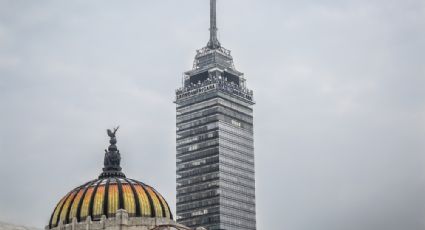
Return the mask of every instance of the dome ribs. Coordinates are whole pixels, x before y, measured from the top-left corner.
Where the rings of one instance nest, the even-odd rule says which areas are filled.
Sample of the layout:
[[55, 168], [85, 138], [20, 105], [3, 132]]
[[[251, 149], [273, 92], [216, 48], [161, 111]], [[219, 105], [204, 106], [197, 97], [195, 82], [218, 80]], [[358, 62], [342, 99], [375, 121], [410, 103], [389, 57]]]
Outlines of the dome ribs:
[[97, 193], [97, 191], [99, 187], [100, 184], [102, 184], [103, 180], [104, 179], [100, 180], [99, 180], [94, 189], [94, 193], [93, 191], [91, 198], [90, 199], [88, 215], [89, 216], [93, 219], [94, 219], [93, 212], [94, 200]]
[[136, 211], [136, 216], [141, 217], [142, 215], [141, 216], [140, 206], [140, 202], [135, 188], [132, 182], [131, 182], [126, 178], [123, 179], [130, 185], [133, 195], [135, 203]]
[[160, 200], [166, 207], [167, 208], [163, 209], [165, 211], [163, 212], [168, 211], [169, 216], [168, 216], [164, 214], [165, 217], [170, 217], [168, 218], [173, 219], [173, 215], [172, 215], [170, 207], [168, 203], [164, 198], [157, 190], [152, 187], [151, 187], [152, 189], [160, 199]]
[[78, 222], [84, 222], [89, 215], [93, 221], [99, 221], [104, 214], [107, 218], [115, 217], [117, 210], [122, 209], [126, 210], [130, 217], [139, 217], [166, 218], [173, 219], [170, 207], [162, 195], [154, 188], [139, 181], [127, 178], [115, 177], [108, 177], [110, 178], [92, 180], [74, 189], [63, 197], [56, 206], [50, 218], [48, 228], [53, 229], [61, 224], [70, 224], [75, 217]]
[[156, 215], [154, 203], [152, 198], [148, 192], [145, 187], [145, 183], [144, 185], [143, 183], [136, 180], [131, 179], [133, 180], [131, 181], [135, 181], [138, 185], [139, 184], [141, 188], [142, 188], [146, 195], [149, 201], [150, 206], [151, 217], [155, 217]]
[[[55, 227], [57, 226], [59, 219], [61, 210], [64, 203], [66, 199], [70, 193], [69, 193], [64, 197], [63, 197], [57, 205], [52, 215], [50, 223], [50, 226]], [[54, 219], [56, 219], [54, 223], [53, 224]]]
[[141, 216], [146, 217], [151, 217], [152, 215], [152, 210], [151, 203], [150, 203], [148, 195], [141, 184], [132, 181], [137, 193], [140, 205], [140, 208]]
[[107, 216], [108, 218], [108, 210], [109, 188], [110, 180], [112, 179], [108, 178], [106, 183], [105, 185], [105, 189], [103, 203], [103, 214]]
[[49, 225], [48, 225], [51, 230], [52, 226], [52, 222], [53, 216], [55, 212], [58, 205], [57, 204], [52, 214], [51, 215], [49, 222]]
[[65, 223], [69, 223], [70, 222], [69, 217], [71, 210], [72, 205], [76, 197], [79, 190], [78, 188], [78, 190], [74, 190], [72, 195], [73, 195], [72, 199], [69, 204], [66, 211], [65, 219]]
[[92, 181], [88, 183], [90, 184], [86, 186], [85, 185], [83, 195], [81, 197], [78, 204], [76, 216], [79, 223], [81, 220], [81, 215], [80, 217], [82, 205], [88, 189], [96, 182], [94, 181]]
[[117, 210], [119, 210], [119, 194], [118, 187], [117, 178], [113, 178], [115, 179], [111, 179], [111, 181], [109, 185], [108, 206], [108, 217], [115, 217]]
[[66, 202], [71, 194], [73, 193], [71, 192], [69, 193], [68, 193], [66, 197], [63, 201], [61, 205], [61, 207], [58, 213], [56, 220], [56, 226], [59, 225], [59, 224], [61, 220], [62, 212]]
[[84, 186], [80, 186], [77, 190], [76, 192], [77, 192], [76, 196], [72, 203], [70, 213], [68, 218], [72, 220], [73, 218], [77, 218], [77, 213], [79, 201], [82, 199], [84, 191]]
[[164, 205], [161, 200], [160, 196], [158, 194], [152, 187], [148, 186], [147, 186], [152, 192], [153, 196], [157, 197], [156, 198], [156, 199], [160, 205], [161, 207], [162, 213], [162, 217], [167, 217]]
[[118, 189], [119, 201], [119, 209], [124, 209], [124, 203], [123, 190], [122, 185], [120, 179], [117, 178], [116, 180], [117, 180]]
[[[81, 188], [87, 185], [93, 181], [90, 181], [79, 187], [78, 187], [67, 194], [59, 203], [55, 209], [55, 210], [52, 217], [51, 224], [49, 224], [53, 227], [55, 227], [59, 225], [59, 221], [61, 221], [61, 216], [64, 214], [62, 214], [65, 204], [71, 195], [75, 192], [75, 196], [73, 197], [71, 202], [69, 204], [69, 209], [73, 204], [73, 200], [74, 202], [75, 197]], [[68, 215], [68, 214], [69, 213], [65, 214]], [[56, 217], [54, 216], [57, 215]], [[55, 219], [57, 220], [52, 220]], [[54, 223], [52, 222], [55, 221]], [[56, 212], [57, 210], [57, 214]], [[57, 209], [58, 208], [60, 209]], [[65, 220], [66, 222], [66, 219]]]

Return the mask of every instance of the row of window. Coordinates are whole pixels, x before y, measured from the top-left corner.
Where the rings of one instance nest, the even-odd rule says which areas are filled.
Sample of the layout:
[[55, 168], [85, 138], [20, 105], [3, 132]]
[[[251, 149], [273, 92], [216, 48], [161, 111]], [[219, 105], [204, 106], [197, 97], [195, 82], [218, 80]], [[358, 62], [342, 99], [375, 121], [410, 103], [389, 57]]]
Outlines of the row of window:
[[252, 150], [254, 149], [253, 143], [252, 141], [248, 141], [244, 139], [229, 135], [225, 134], [220, 134], [220, 140], [224, 140], [232, 143], [236, 145], [239, 145], [248, 148]]
[[240, 101], [237, 102], [241, 102], [240, 103], [236, 103], [233, 101], [228, 100], [221, 98], [219, 98], [219, 103], [225, 105], [225, 106], [233, 109], [239, 111], [246, 113], [248, 115], [252, 116], [253, 111], [250, 105], [246, 106], [241, 105], [242, 102]]
[[218, 172], [219, 168], [219, 166], [217, 162], [216, 164], [208, 165], [204, 167], [198, 168], [182, 172], [179, 172], [177, 175], [177, 179], [184, 178], [184, 179], [189, 178], [196, 176], [198, 176], [209, 173], [214, 172]]
[[219, 190], [217, 189], [211, 189], [213, 190], [208, 190], [184, 196], [181, 196], [177, 197], [177, 204], [179, 204], [196, 200], [205, 199], [217, 196], [219, 195]]
[[195, 136], [191, 136], [187, 138], [177, 140], [177, 145], [178, 147], [184, 145], [191, 143], [196, 142], [207, 140], [218, 136], [219, 135], [217, 130], [211, 132], [205, 133]]
[[252, 124], [253, 122], [253, 118], [252, 116], [241, 113], [229, 108], [223, 106], [219, 108], [219, 112], [226, 115], [231, 117], [237, 120], [240, 120], [249, 124]]
[[184, 162], [187, 162], [202, 159], [213, 156], [218, 156], [219, 152], [219, 150], [218, 146], [217, 146], [203, 150], [189, 153], [190, 154], [186, 154], [178, 155], [177, 158], [177, 165], [179, 165]]
[[185, 115], [188, 113], [196, 111], [203, 108], [212, 106], [218, 104], [220, 104], [230, 108], [234, 110], [239, 111], [246, 114], [250, 116], [252, 116], [252, 108], [249, 108], [222, 98], [212, 98], [214, 99], [207, 100], [199, 103], [193, 104], [190, 105], [177, 108], [177, 116]]
[[226, 123], [234, 127], [240, 128], [251, 132], [253, 131], [253, 125], [252, 123], [248, 123], [240, 120], [235, 119], [229, 116], [224, 115], [220, 115], [219, 118], [220, 123]]
[[189, 106], [178, 107], [177, 110], [177, 116], [184, 115], [187, 113], [190, 113], [200, 109], [218, 104], [218, 99], [220, 98], [214, 98], [209, 100], [208, 100], [194, 104], [188, 105]]
[[183, 115], [177, 116], [176, 119], [176, 123], [179, 124], [183, 122], [188, 121], [202, 117], [208, 116], [208, 115], [217, 113], [219, 109], [219, 106], [215, 106], [211, 107], [208, 107], [198, 111]]
[[256, 223], [255, 222], [255, 212], [248, 211], [246, 210], [242, 210], [238, 208], [231, 207], [226, 205], [221, 205], [220, 208], [220, 213], [223, 216], [231, 217], [237, 219], [242, 219], [248, 222]]
[[251, 196], [244, 194], [233, 192], [229, 190], [225, 189], [219, 189], [213, 188], [213, 189], [195, 193], [196, 194], [190, 194], [182, 196], [178, 196], [177, 199], [177, 204], [186, 203], [186, 202], [195, 201], [203, 199], [206, 199], [220, 195], [220, 197], [222, 197], [230, 199], [250, 205], [255, 206], [255, 196]]
[[187, 167], [201, 165], [209, 162], [204, 162], [205, 158], [216, 157], [219, 155], [220, 162], [237, 165], [244, 168], [248, 169], [254, 169], [254, 158], [251, 154], [242, 153], [233, 149], [230, 149], [225, 146], [220, 148], [218, 146], [211, 148], [178, 156], [177, 157], [177, 164], [178, 170], [186, 167], [184, 163], [188, 163]]
[[202, 166], [220, 162], [219, 161], [219, 157], [217, 156], [214, 156], [206, 158], [200, 159], [199, 159], [192, 161], [178, 164], [177, 167], [177, 173], [181, 172], [182, 171], [194, 168], [197, 168], [202, 167]]
[[230, 158], [226, 158], [222, 155], [219, 160], [219, 156], [214, 156], [193, 161], [185, 163], [178, 164], [177, 169], [177, 174], [184, 176], [189, 172], [201, 172], [205, 168], [211, 168], [213, 164], [220, 164], [220, 169], [222, 169], [236, 173], [236, 174], [253, 175], [255, 174], [253, 165], [242, 163], [239, 161], [235, 161]]
[[216, 113], [226, 114], [237, 119], [242, 120], [248, 123], [253, 123], [253, 119], [252, 115], [249, 115], [238, 111], [227, 107], [223, 105], [215, 105], [213, 106], [204, 108], [195, 112], [190, 113], [183, 115], [177, 116], [176, 121], [176, 122], [179, 126], [180, 123], [189, 121], [203, 117], [207, 116], [211, 114], [218, 114]]
[[187, 179], [177, 179], [177, 187], [179, 187], [190, 186], [190, 185], [199, 183], [213, 180], [214, 179], [218, 179], [219, 177], [219, 173], [217, 172], [213, 172], [215, 173], [205, 174], [207, 175], [202, 175], [198, 177]]
[[178, 187], [177, 190], [177, 198], [188, 194], [196, 193], [202, 191], [208, 190], [214, 188], [214, 189], [218, 189], [219, 183], [218, 179], [213, 181], [209, 181], [205, 183], [201, 183], [199, 184], [181, 188]]
[[203, 215], [203, 217], [202, 218], [210, 216], [217, 216], [219, 213], [219, 206], [215, 206], [206, 208], [205, 207], [193, 210], [192, 210], [181, 212], [177, 215], [177, 219], [181, 221], [178, 221], [181, 223], [189, 221], [191, 221], [191, 219], [198, 217], [201, 215]]
[[220, 182], [216, 180], [205, 183], [195, 185], [177, 189], [177, 197], [178, 199], [185, 196], [191, 196], [208, 191], [221, 189], [219, 193], [227, 196], [228, 194], [234, 194], [241, 197], [245, 197], [247, 199], [255, 199], [255, 191], [254, 187], [248, 187], [228, 181], [222, 180]]
[[198, 209], [200, 208], [213, 206], [217, 205], [218, 207], [220, 200], [220, 198], [218, 197], [213, 197], [215, 198], [206, 199], [189, 203], [185, 204], [177, 204], [176, 207], [177, 211], [181, 214], [178, 215], [182, 215], [181, 213], [185, 211], [193, 211], [194, 209]]
[[204, 149], [209, 147], [218, 145], [219, 141], [218, 139], [213, 139], [203, 142], [191, 145], [187, 145], [183, 147], [178, 147], [177, 150], [177, 154], [182, 154], [198, 150], [199, 149]]
[[194, 129], [186, 130], [177, 132], [177, 139], [178, 139], [191, 136], [198, 134], [204, 133], [218, 128], [218, 122], [214, 122], [201, 127], [198, 127]]
[[255, 221], [251, 222], [247, 222], [246, 220], [238, 219], [231, 216], [227, 217], [223, 215], [221, 215], [220, 220], [221, 218], [220, 224], [221, 222], [221, 229], [243, 230], [256, 230], [256, 225]]
[[252, 172], [243, 171], [239, 169], [237, 169], [233, 167], [229, 167], [225, 165], [220, 165], [220, 172], [221, 172], [232, 175], [233, 176], [238, 177], [242, 179], [253, 180], [254, 182], [255, 178], [255, 174]]
[[[210, 227], [212, 224], [220, 222], [222, 225], [221, 229], [255, 229], [256, 223], [255, 219], [255, 215], [249, 214], [245, 214], [242, 216], [236, 211], [232, 211], [228, 212], [225, 208], [226, 212], [222, 214], [219, 214], [218, 207], [213, 207], [211, 208], [203, 208], [192, 210], [188, 212], [181, 213], [177, 215], [177, 220], [182, 224], [189, 226], [201, 225], [205, 227]], [[224, 228], [223, 226], [227, 226], [229, 227]], [[220, 213], [221, 211], [224, 209], [220, 209]]]
[[225, 188], [230, 189], [234, 191], [236, 191], [240, 193], [244, 193], [249, 194], [255, 196], [255, 184], [243, 184], [233, 181], [229, 180], [225, 178], [221, 178], [220, 181], [220, 188]]
[[192, 180], [198, 181], [202, 177], [210, 175], [212, 173], [220, 172], [220, 178], [231, 178], [231, 180], [238, 183], [249, 184], [254, 184], [255, 179], [255, 175], [252, 173], [245, 172], [234, 170], [233, 168], [225, 167], [227, 168], [221, 167], [219, 169], [219, 164], [213, 164], [206, 167], [196, 168], [192, 170], [183, 172], [179, 172], [177, 175], [177, 181], [181, 183], [185, 181]]
[[236, 134], [236, 132], [234, 132], [224, 131], [219, 128], [219, 137], [226, 140], [233, 142], [235, 144], [240, 144], [245, 146], [253, 150], [254, 148], [254, 146], [253, 135], [240, 134]]
[[233, 175], [226, 173], [220, 172], [220, 179], [221, 179], [232, 182], [237, 185], [242, 186], [255, 188], [255, 181], [252, 179], [245, 179], [240, 177], [236, 177]]
[[219, 123], [219, 128], [220, 132], [224, 131], [228, 133], [248, 139], [253, 140], [253, 134], [252, 130], [245, 130], [238, 127], [235, 127], [234, 125], [222, 122]]
[[221, 189], [223, 194], [228, 193], [233, 193], [241, 195], [239, 196], [244, 196], [248, 197], [255, 198], [255, 188], [251, 187], [247, 187], [238, 185], [234, 183], [222, 180], [220, 183], [220, 189]]
[[250, 173], [255, 174], [254, 166], [255, 165], [245, 161], [241, 161], [240, 159], [235, 159], [224, 154], [221, 154], [219, 159], [220, 165], [226, 166], [229, 167], [233, 167], [238, 170], [244, 171]]
[[[194, 136], [177, 141], [177, 149], [180, 154], [179, 150], [184, 151], [186, 150], [181, 150], [185, 148], [189, 149], [187, 151], [192, 151], [198, 149], [200, 145], [201, 146], [205, 147], [204, 142], [203, 143], [200, 141], [205, 141], [210, 140], [216, 143], [215, 140], [217, 139], [211, 140], [212, 139], [216, 137], [217, 137], [218, 132], [217, 131], [213, 131], [213, 132], [203, 134], [198, 136]], [[241, 145], [239, 146], [244, 147], [245, 147], [251, 150], [253, 150], [253, 142], [248, 140], [236, 137], [227, 133], [220, 133], [220, 139], [221, 139], [233, 144], [233, 146]], [[198, 143], [191, 145], [187, 145], [194, 142], [200, 142], [202, 143]], [[210, 146], [212, 145], [207, 145]]]
[[247, 204], [244, 202], [242, 202], [235, 200], [223, 197], [220, 197], [220, 204], [223, 206], [233, 207], [236, 210], [247, 210], [253, 212], [251, 213], [255, 213], [255, 205], [251, 204]]
[[[214, 223], [218, 224], [220, 219], [218, 214], [215, 212], [212, 213], [207, 215], [197, 216], [196, 215], [198, 211], [194, 211], [194, 216], [192, 216], [192, 213], [188, 214], [184, 214], [179, 220], [178, 218], [178, 222], [184, 225], [189, 227], [196, 226], [202, 226], [207, 227]], [[200, 212], [202, 212], [206, 209], [201, 209]], [[211, 229], [214, 229], [209, 227], [208, 229], [213, 230]], [[218, 228], [213, 228], [216, 229], [220, 229]]]
[[[179, 222], [188, 226], [197, 225], [201, 225], [206, 227], [208, 225], [214, 223], [218, 221], [225, 224], [236, 225], [244, 229], [248, 229], [255, 228], [256, 223], [255, 218], [255, 213], [241, 213], [241, 210], [230, 209], [225, 206], [227, 205], [221, 205], [219, 210], [219, 206], [208, 207], [210, 208], [202, 207], [196, 208], [191, 210], [179, 211], [177, 215], [177, 219]], [[216, 218], [210, 218], [214, 216]]]
[[195, 120], [190, 121], [190, 122], [177, 125], [177, 133], [187, 130], [192, 130], [193, 128], [197, 128], [202, 125], [218, 121], [230, 124], [234, 127], [241, 128], [248, 131], [252, 132], [253, 128], [253, 127], [252, 123], [249, 123], [236, 119], [224, 114], [216, 114], [205, 117]]
[[210, 123], [214, 121], [218, 121], [220, 118], [220, 114], [214, 114], [206, 117], [198, 118], [200, 119], [190, 121], [186, 123], [178, 124], [176, 130], [179, 131], [185, 130], [191, 128], [203, 125], [203, 124]]
[[228, 139], [234, 140], [252, 146], [254, 145], [253, 137], [251, 133], [251, 135], [243, 134], [243, 135], [235, 133], [235, 132], [226, 131], [219, 129], [219, 135]]
[[253, 153], [253, 147], [244, 146], [239, 144], [237, 144], [232, 141], [225, 139], [220, 139], [220, 147], [227, 147], [231, 149], [245, 153]]
[[222, 145], [220, 145], [219, 150], [220, 154], [225, 154], [232, 157], [236, 159], [239, 159], [243, 161], [247, 161], [251, 163], [252, 164], [254, 164], [254, 154], [253, 150], [251, 150], [246, 152], [239, 150], [241, 149], [232, 148], [228, 146]]
[[228, 162], [233, 164], [242, 165], [247, 169], [254, 169], [254, 157], [249, 155], [238, 152], [222, 147], [220, 151], [220, 162]]
[[248, 205], [256, 206], [255, 205], [255, 201], [253, 197], [243, 196], [239, 194], [235, 193], [231, 193], [227, 192], [228, 193], [222, 192], [220, 193], [220, 197], [224, 197], [230, 199], [232, 199], [239, 202], [244, 203]]
[[238, 174], [233, 172], [220, 169], [220, 178], [229, 179], [229, 178], [236, 183], [238, 183], [244, 185], [255, 185], [255, 178], [252, 177], [252, 173], [248, 176], [242, 175], [243, 174]]

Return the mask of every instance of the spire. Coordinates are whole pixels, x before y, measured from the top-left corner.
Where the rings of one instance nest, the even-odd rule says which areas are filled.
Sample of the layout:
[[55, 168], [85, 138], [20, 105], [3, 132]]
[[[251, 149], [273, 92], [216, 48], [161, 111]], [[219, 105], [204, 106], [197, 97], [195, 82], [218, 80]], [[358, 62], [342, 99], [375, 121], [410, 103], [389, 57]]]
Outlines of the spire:
[[216, 49], [221, 47], [221, 45], [219, 41], [218, 42], [217, 34], [218, 28], [217, 30], [216, 7], [216, 0], [210, 0], [210, 39], [207, 45], [208, 48], [212, 49]]
[[110, 137], [110, 142], [109, 140], [110, 145], [106, 151], [105, 149], [104, 164], [103, 173], [98, 177], [100, 178], [117, 177], [125, 177], [125, 175], [121, 172], [122, 168], [121, 169], [120, 164], [121, 158], [120, 153], [116, 145], [117, 141], [116, 136], [116, 132], [118, 131], [119, 127], [119, 125], [116, 129], [115, 127], [113, 132], [109, 128], [107, 131], [108, 136]]

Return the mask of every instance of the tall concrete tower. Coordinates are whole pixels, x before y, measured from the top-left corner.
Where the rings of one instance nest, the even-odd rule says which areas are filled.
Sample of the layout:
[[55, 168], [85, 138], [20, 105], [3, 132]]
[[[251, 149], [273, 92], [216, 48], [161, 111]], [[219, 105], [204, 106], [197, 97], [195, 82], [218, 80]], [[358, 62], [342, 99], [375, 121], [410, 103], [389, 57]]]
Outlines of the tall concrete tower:
[[253, 140], [253, 92], [247, 88], [243, 73], [236, 70], [230, 51], [222, 47], [217, 37], [216, 12], [216, 0], [211, 0], [210, 19], [210, 39], [207, 46], [197, 51], [194, 63], [193, 69], [184, 73], [183, 86], [176, 90], [177, 118], [176, 117], [177, 134], [177, 222], [190, 227], [204, 227], [210, 230], [256, 230], [255, 191], [254, 153]]

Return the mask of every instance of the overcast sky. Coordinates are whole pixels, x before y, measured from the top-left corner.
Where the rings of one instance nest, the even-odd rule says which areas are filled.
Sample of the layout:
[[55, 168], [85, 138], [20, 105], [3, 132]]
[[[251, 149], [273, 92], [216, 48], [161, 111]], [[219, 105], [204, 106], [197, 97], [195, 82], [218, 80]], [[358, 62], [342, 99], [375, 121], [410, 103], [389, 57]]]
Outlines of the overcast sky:
[[[224, 46], [231, 50], [238, 70], [245, 73], [248, 85], [255, 93], [255, 140], [258, 230], [425, 230], [425, 1], [421, 0], [218, 0], [219, 39]], [[108, 144], [106, 129], [120, 124], [118, 146], [122, 154], [122, 165], [127, 176], [151, 185], [164, 195], [175, 212], [175, 106], [173, 102], [175, 89], [181, 86], [182, 72], [190, 70], [196, 50], [206, 45], [208, 38], [209, 0], [108, 1], [103, 0], [47, 1], [0, 0], [0, 176], [0, 220], [39, 227], [46, 225], [57, 202], [70, 190], [98, 176], [102, 168], [104, 151]]]

